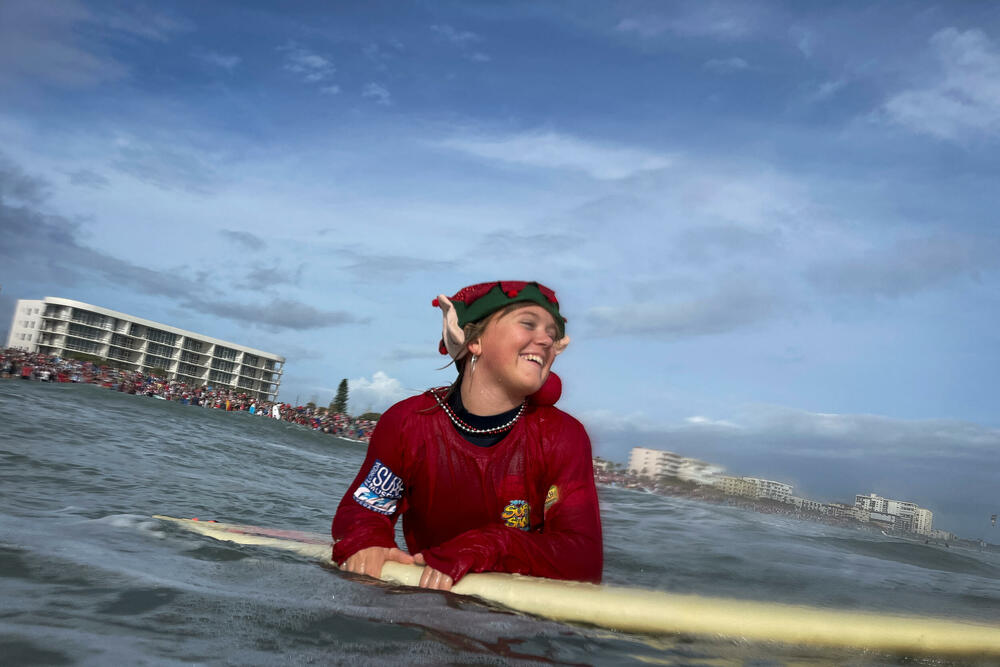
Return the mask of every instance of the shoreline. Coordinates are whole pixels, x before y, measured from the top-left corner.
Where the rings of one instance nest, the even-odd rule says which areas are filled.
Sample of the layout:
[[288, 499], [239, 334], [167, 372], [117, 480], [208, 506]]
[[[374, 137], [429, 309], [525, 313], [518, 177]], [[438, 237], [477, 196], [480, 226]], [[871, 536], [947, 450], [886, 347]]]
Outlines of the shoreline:
[[9, 348], [0, 351], [0, 380], [15, 380], [36, 382], [89, 384], [124, 393], [180, 403], [187, 406], [224, 410], [228, 412], [244, 412], [256, 417], [275, 419], [295, 424], [336, 437], [367, 443], [375, 426], [374, 422], [305, 406], [293, 406], [288, 403], [260, 401], [238, 391], [229, 389], [213, 389], [211, 385], [193, 387], [185, 383], [138, 371], [124, 371], [105, 366], [97, 366], [93, 362], [67, 359]]

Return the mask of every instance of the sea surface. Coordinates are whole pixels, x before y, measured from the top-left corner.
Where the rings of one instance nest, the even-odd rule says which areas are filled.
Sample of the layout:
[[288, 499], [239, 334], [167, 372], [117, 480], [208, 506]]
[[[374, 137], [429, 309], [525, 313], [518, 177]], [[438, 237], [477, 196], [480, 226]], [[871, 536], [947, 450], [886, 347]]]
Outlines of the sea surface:
[[[783, 646], [713, 638], [627, 634], [514, 614], [461, 596], [394, 587], [348, 575], [289, 554], [213, 541], [150, 518], [155, 513], [326, 533], [336, 505], [364, 457], [365, 446], [273, 420], [118, 393], [94, 386], [0, 379], [0, 665], [379, 664], [675, 664], [680, 665], [953, 664], [947, 659]], [[1000, 624], [1000, 555], [914, 543], [870, 533], [608, 487], [599, 491], [605, 535], [605, 583], [698, 594], [895, 613], [931, 614]]]

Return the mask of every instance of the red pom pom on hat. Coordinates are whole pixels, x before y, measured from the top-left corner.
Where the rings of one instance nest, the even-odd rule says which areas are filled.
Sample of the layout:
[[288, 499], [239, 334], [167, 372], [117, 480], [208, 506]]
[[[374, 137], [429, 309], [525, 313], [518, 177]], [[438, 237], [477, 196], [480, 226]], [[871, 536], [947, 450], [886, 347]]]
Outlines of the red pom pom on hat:
[[560, 377], [555, 372], [550, 372], [548, 377], [542, 387], [536, 392], [528, 397], [528, 403], [537, 406], [545, 407], [554, 405], [561, 397], [562, 385]]

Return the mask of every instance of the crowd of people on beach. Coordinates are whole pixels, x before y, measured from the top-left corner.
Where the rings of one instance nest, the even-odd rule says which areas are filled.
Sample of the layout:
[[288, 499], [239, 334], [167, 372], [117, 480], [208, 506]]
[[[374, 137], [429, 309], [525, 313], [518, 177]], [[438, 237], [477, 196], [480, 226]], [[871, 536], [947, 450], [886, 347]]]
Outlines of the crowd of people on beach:
[[185, 382], [139, 371], [125, 370], [99, 365], [92, 362], [61, 358], [9, 348], [0, 351], [0, 378], [29, 380], [45, 382], [69, 382], [94, 384], [119, 392], [178, 402], [185, 405], [247, 413], [256, 416], [281, 420], [342, 438], [364, 442], [368, 442], [376, 422], [311, 406], [296, 406], [281, 402], [263, 401], [246, 393], [228, 388], [189, 385]]

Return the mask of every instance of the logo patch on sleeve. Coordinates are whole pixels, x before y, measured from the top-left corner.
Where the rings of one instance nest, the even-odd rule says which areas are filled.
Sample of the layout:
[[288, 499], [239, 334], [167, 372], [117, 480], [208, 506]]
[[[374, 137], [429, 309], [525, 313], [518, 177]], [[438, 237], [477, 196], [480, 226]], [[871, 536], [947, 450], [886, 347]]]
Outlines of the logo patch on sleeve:
[[545, 500], [544, 505], [544, 513], [547, 513], [551, 506], [558, 502], [559, 498], [559, 494], [558, 489], [556, 485], [552, 485], [548, 490]]
[[524, 531], [530, 530], [530, 504], [524, 500], [512, 500], [507, 504], [502, 513], [502, 518], [506, 527], [517, 528]]
[[379, 460], [376, 460], [366, 478], [353, 494], [354, 500], [367, 509], [385, 515], [392, 515], [396, 510], [398, 501], [402, 496], [404, 486], [401, 478], [395, 474]]

